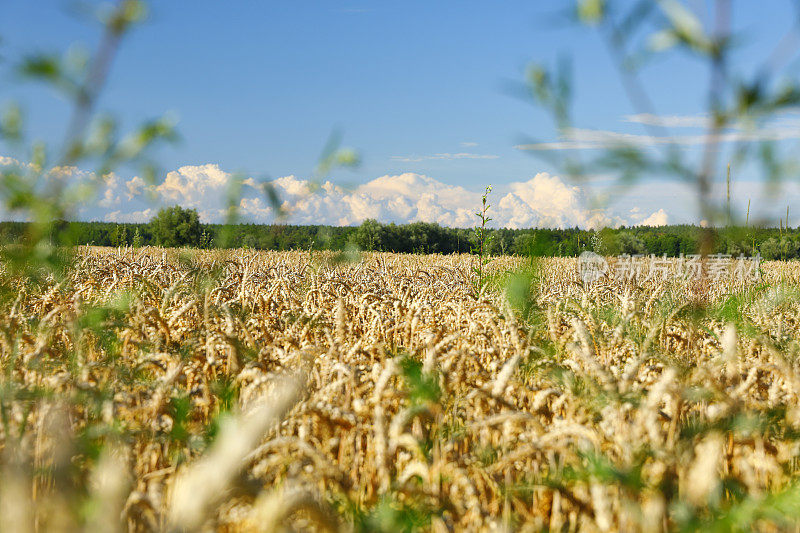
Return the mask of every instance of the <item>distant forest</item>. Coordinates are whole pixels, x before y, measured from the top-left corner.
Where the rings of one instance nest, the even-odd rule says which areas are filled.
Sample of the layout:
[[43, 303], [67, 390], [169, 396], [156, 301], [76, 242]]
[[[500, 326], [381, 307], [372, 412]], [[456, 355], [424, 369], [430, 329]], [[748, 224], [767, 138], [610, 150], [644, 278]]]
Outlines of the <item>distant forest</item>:
[[[472, 253], [476, 234], [473, 229], [450, 228], [431, 223], [385, 224], [368, 220], [358, 226], [351, 227], [240, 224], [234, 225], [203, 224], [185, 240], [178, 241], [180, 245], [204, 248], [249, 248], [263, 250], [343, 250], [352, 245], [365, 250], [411, 253]], [[595, 231], [575, 228], [561, 229], [495, 229], [489, 231], [489, 254], [511, 254], [546, 256], [575, 256], [586, 250], [612, 255], [623, 254], [652, 254], [674, 256], [697, 253], [701, 228], [689, 224], [657, 227], [625, 227]], [[152, 223], [60, 222], [53, 227], [51, 238], [52, 242], [104, 246], [155, 246], [175, 243], [162, 239]], [[734, 255], [760, 253], [764, 259], [791, 259], [800, 257], [800, 228], [716, 228], [716, 252]], [[22, 242], [32, 229], [26, 222], [0, 222], [0, 239], [4, 243]]]

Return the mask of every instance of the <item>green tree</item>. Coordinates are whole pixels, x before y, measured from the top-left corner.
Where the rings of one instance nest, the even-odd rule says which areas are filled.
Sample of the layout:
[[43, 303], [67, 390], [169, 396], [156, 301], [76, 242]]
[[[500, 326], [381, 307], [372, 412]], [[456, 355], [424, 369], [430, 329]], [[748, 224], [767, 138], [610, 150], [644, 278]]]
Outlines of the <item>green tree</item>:
[[185, 209], [179, 206], [175, 206], [167, 208], [162, 208], [150, 222], [150, 226], [154, 241], [156, 245], [169, 247], [192, 246], [199, 246], [201, 242], [202, 229], [196, 209]]
[[764, 259], [769, 260], [783, 260], [793, 258], [797, 256], [798, 248], [798, 244], [794, 241], [785, 236], [780, 237], [771, 237], [760, 244], [760, 252]]
[[534, 247], [536, 243], [536, 235], [533, 233], [522, 233], [515, 236], [513, 243], [513, 252], [520, 255], [530, 256], [534, 255]]
[[618, 234], [617, 239], [617, 245], [620, 253], [633, 255], [636, 254], [643, 254], [647, 252], [647, 249], [643, 241], [636, 235], [628, 231], [623, 231]]
[[112, 238], [112, 244], [118, 247], [127, 245], [128, 241], [128, 234], [127, 227], [123, 224], [116, 224]]
[[134, 234], [133, 238], [132, 245], [135, 248], [139, 248], [143, 246], [143, 240], [142, 236], [138, 227], [137, 227]]
[[376, 250], [380, 250], [382, 245], [384, 229], [382, 224], [373, 219], [365, 219], [359, 227], [354, 237], [355, 243], [363, 250], [371, 251]]

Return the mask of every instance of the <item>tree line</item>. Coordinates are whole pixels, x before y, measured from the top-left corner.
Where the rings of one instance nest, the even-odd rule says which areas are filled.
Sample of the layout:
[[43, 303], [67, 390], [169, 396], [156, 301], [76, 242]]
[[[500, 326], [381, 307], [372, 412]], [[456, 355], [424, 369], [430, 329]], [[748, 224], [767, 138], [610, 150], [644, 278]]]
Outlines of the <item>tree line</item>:
[[[103, 246], [154, 246], [212, 248], [249, 248], [263, 250], [344, 250], [352, 246], [362, 250], [428, 254], [474, 253], [476, 245], [475, 229], [444, 227], [434, 223], [416, 222], [402, 225], [366, 220], [359, 226], [342, 227], [319, 225], [202, 224], [195, 209], [164, 208], [148, 223], [78, 222], [58, 222], [52, 229], [51, 242]], [[631, 227], [607, 228], [597, 231], [577, 228], [555, 229], [488, 229], [486, 249], [490, 255], [513, 254], [539, 256], [575, 256], [587, 250], [609, 255], [630, 254], [654, 254], [672, 257], [697, 253], [701, 239], [701, 228], [693, 225], [672, 225], [657, 227]], [[759, 252], [764, 259], [800, 259], [800, 228], [727, 227], [714, 229], [715, 253], [754, 255]], [[0, 243], [17, 243], [27, 238], [31, 228], [27, 222], [0, 222]]]

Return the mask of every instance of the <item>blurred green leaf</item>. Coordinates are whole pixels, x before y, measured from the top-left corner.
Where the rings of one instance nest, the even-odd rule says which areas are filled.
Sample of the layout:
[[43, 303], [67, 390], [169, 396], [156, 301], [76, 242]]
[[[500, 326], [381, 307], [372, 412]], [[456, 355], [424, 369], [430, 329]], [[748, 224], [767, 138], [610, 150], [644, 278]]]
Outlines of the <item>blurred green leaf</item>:
[[605, 10], [605, 0], [578, 0], [578, 16], [581, 21], [588, 24], [597, 24], [602, 20]]

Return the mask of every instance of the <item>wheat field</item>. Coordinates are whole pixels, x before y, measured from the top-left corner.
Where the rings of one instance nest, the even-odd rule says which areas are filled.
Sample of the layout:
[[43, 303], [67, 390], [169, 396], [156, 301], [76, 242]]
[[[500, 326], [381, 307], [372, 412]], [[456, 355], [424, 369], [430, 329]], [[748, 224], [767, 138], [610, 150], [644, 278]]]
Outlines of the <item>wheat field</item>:
[[800, 513], [797, 455], [800, 442], [800, 346], [799, 263], [764, 263], [762, 282], [687, 280], [581, 284], [574, 259], [493, 258], [485, 285], [475, 284], [474, 257], [328, 253], [82, 248], [65, 278], [32, 284], [3, 273], [19, 292], [13, 306], [0, 319], [2, 369], [0, 531], [303, 531], [539, 531], [796, 530]]

